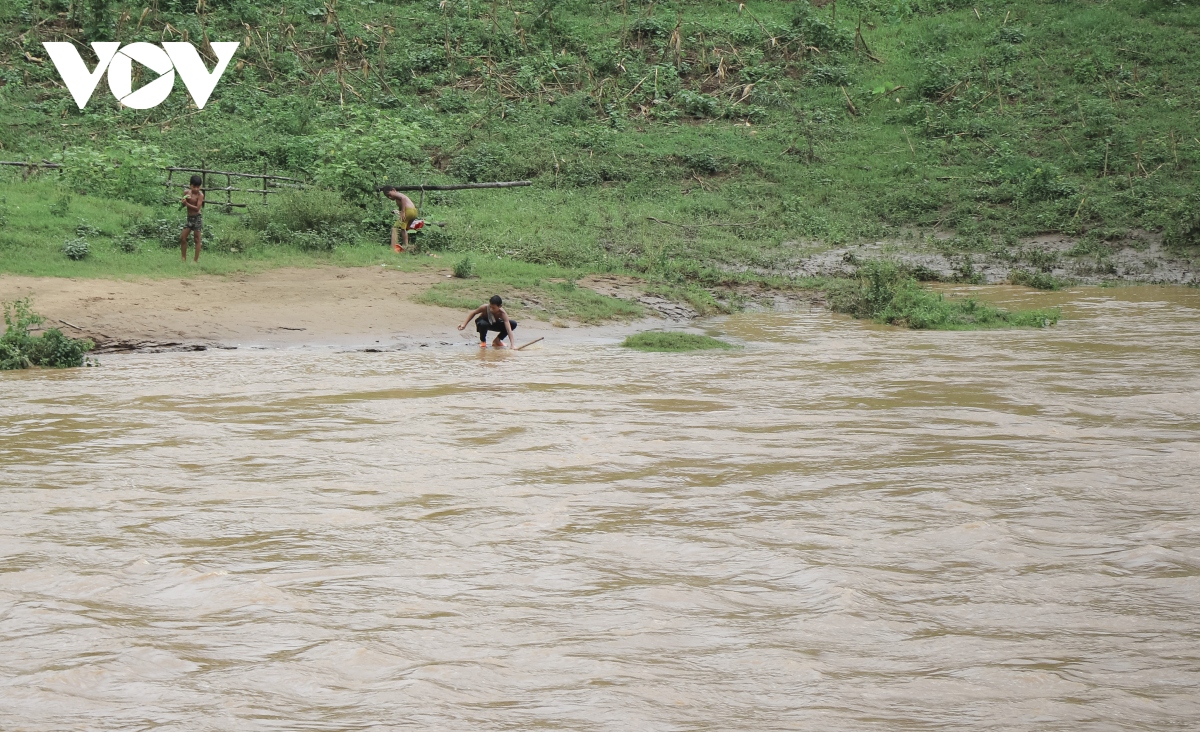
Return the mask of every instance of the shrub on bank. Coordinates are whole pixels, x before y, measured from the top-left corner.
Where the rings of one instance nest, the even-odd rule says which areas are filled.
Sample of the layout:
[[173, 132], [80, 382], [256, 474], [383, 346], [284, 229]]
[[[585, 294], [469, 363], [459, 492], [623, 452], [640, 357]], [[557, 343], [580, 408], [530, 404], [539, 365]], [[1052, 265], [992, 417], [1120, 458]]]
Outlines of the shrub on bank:
[[0, 338], [0, 370], [13, 370], [34, 367], [66, 368], [83, 366], [87, 362], [85, 354], [93, 348], [94, 344], [91, 340], [70, 338], [56, 328], [50, 328], [40, 335], [34, 336], [30, 331], [43, 323], [45, 319], [31, 310], [27, 299], [4, 303], [4, 319], [7, 331]]
[[292, 244], [305, 251], [330, 252], [338, 245], [358, 238], [358, 228], [363, 216], [361, 209], [347, 202], [336, 192], [318, 189], [307, 189], [288, 192], [277, 197], [267, 206], [251, 208], [247, 218], [249, 227], [260, 232], [263, 240], [276, 244]]
[[954, 300], [926, 289], [893, 262], [873, 261], [859, 266], [857, 279], [828, 292], [830, 309], [858, 318], [915, 329], [964, 330], [1015, 327], [1044, 327], [1057, 323], [1060, 315], [1057, 309], [1009, 311], [983, 303], [974, 298]]

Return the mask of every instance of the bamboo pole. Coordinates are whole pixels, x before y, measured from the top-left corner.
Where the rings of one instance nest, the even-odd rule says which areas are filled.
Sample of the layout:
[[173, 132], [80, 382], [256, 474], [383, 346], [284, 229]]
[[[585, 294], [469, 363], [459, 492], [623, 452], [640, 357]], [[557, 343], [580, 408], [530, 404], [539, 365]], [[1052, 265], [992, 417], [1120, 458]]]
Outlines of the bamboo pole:
[[177, 167], [164, 167], [166, 171], [207, 173], [218, 175], [226, 175], [238, 177], [262, 178], [264, 177], [274, 180], [281, 180], [292, 181], [298, 183], [305, 182], [301, 179], [271, 174], [266, 176], [266, 164], [264, 161], [263, 173], [244, 173], [233, 171], [227, 171], [203, 168]]
[[56, 163], [43, 162], [39, 163], [15, 161], [0, 161], [0, 165], [17, 166], [27, 168], [60, 168], [64, 166]]
[[508, 181], [506, 182], [495, 182], [460, 184], [442, 185], [420, 185], [392, 186], [395, 190], [404, 191], [441, 191], [456, 190], [479, 189], [489, 189], [519, 187], [532, 185], [532, 181]]

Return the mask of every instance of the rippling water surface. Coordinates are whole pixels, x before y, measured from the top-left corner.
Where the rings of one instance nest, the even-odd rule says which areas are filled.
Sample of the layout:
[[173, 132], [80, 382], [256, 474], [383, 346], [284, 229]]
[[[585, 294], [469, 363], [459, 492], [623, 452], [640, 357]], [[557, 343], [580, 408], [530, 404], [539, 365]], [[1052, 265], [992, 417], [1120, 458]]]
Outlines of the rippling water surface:
[[563, 343], [512, 355], [459, 347], [370, 354], [314, 350], [111, 356], [101, 369], [0, 374], [0, 729], [356, 730], [367, 729], [769, 730], [774, 729], [1192, 729], [1200, 717], [1200, 292], [1133, 289], [1019, 297], [1065, 300], [1069, 319], [1049, 331], [920, 334], [870, 326], [817, 312], [734, 316], [711, 327], [747, 346], [732, 354], [639, 354], [602, 341]]

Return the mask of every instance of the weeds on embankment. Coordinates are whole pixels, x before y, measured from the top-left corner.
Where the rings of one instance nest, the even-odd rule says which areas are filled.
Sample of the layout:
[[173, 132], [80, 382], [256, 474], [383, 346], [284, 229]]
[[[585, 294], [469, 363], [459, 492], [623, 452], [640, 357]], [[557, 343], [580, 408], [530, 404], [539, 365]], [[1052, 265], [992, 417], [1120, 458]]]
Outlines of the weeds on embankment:
[[1058, 309], [1039, 309], [1012, 311], [1001, 309], [970, 298], [959, 300], [946, 298], [943, 294], [929, 291], [892, 262], [874, 261], [860, 265], [857, 279], [830, 289], [828, 296], [831, 309], [858, 318], [915, 329], [946, 330], [969, 330], [1022, 327], [1039, 328], [1056, 324], [1060, 316]]
[[628, 337], [620, 344], [624, 347], [647, 352], [681, 352], [701, 350], [731, 350], [739, 347], [712, 337], [687, 333], [650, 331], [639, 333]]
[[[703, 270], [789, 272], [804, 248], [946, 231], [991, 241], [1051, 233], [1079, 237], [1100, 229], [1161, 232], [1167, 245], [1196, 254], [1200, 131], [1194, 111], [1200, 103], [1200, 11], [1193, 3], [1153, 0], [1104, 2], [1015, 0], [1001, 7], [950, 0], [877, 0], [635, 3], [606, 0], [404, 3], [401, 16], [395, 3], [156, 3], [149, 12], [131, 0], [96, 2], [96, 22], [87, 27], [62, 1], [0, 3], [0, 33], [16, 41], [0, 49], [0, 126], [28, 132], [3, 139], [8, 160], [50, 159], [65, 166], [51, 175], [73, 197], [146, 204], [148, 220], [181, 218], [176, 196], [161, 185], [163, 164], [288, 173], [333, 192], [358, 209], [352, 237], [328, 227], [272, 232], [211, 215], [212, 249], [253, 268], [303, 260], [357, 263], [379, 252], [350, 242], [384, 243], [394, 218], [373, 185], [531, 179], [530, 188], [425, 195], [421, 215], [448, 224], [417, 236], [418, 248], [601, 271], [622, 271], [675, 285], [696, 282]], [[101, 86], [85, 111], [73, 104], [39, 44], [46, 41], [159, 41], [179, 37], [246, 40], [204, 110], [197, 111], [180, 88], [153, 111], [124, 108]], [[80, 273], [119, 272], [102, 241], [89, 240], [93, 250], [76, 268]], [[0, 268], [64, 260], [61, 237], [39, 255], [26, 251]], [[232, 269], [239, 263], [218, 258], [201, 266]]]
[[40, 336], [30, 333], [44, 322], [44, 318], [31, 310], [29, 299], [24, 299], [11, 302], [4, 302], [3, 307], [6, 331], [0, 338], [0, 370], [13, 370], [34, 367], [64, 368], [77, 367], [92, 363], [85, 355], [95, 346], [91, 340], [77, 339], [66, 336], [58, 328], [48, 328]]

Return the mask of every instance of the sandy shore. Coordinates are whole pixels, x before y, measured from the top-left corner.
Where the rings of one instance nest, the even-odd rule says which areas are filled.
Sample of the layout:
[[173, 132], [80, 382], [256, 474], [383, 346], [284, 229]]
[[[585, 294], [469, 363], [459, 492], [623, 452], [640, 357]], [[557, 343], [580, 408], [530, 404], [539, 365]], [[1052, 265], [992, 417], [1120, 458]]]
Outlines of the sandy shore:
[[[91, 337], [103, 351], [138, 350], [180, 350], [219, 347], [334, 345], [353, 347], [394, 347], [421, 341], [463, 341], [456, 328], [466, 313], [414, 303], [412, 298], [435, 283], [445, 281], [444, 271], [403, 272], [386, 267], [364, 268], [286, 268], [257, 274], [153, 280], [70, 279], [0, 275], [0, 301], [31, 297], [36, 311], [48, 318], [47, 326], [60, 327], [66, 334]], [[532, 332], [553, 330], [539, 323], [523, 324], [520, 343], [538, 336]]]

